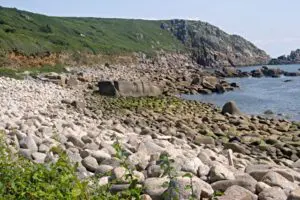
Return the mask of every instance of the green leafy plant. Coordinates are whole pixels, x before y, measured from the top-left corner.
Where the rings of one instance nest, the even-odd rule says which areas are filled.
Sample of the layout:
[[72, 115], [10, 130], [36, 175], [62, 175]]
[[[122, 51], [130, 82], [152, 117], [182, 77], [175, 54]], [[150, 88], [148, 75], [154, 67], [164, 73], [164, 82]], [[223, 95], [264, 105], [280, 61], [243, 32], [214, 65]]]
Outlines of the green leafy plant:
[[163, 195], [164, 199], [177, 200], [179, 199], [179, 190], [177, 186], [176, 187], [176, 183], [175, 179], [177, 175], [175, 169], [173, 165], [175, 161], [172, 159], [170, 159], [168, 153], [164, 152], [162, 153], [161, 154], [159, 160], [159, 164], [162, 170], [163, 170], [163, 175], [161, 176], [167, 176], [169, 179], [169, 181], [165, 182], [163, 185], [163, 187], [167, 188], [166, 192]]
[[116, 142], [115, 142], [113, 146], [116, 151], [116, 157], [120, 162], [120, 166], [124, 167], [126, 171], [125, 176], [125, 181], [126, 179], [129, 183], [129, 188], [126, 190], [121, 192], [120, 195], [122, 198], [127, 199], [132, 199], [139, 200], [143, 190], [143, 188], [138, 185], [138, 181], [137, 179], [134, 175], [134, 170], [132, 167], [128, 162], [128, 156], [129, 156], [127, 152], [123, 150], [123, 149], [118, 141]]
[[189, 200], [196, 200], [197, 198], [194, 192], [194, 189], [192, 177], [193, 177], [191, 173], [186, 173], [183, 177], [189, 178], [190, 182], [190, 184], [188, 185], [186, 185], [185, 190], [190, 191], [191, 191], [191, 195], [189, 196]]
[[31, 161], [11, 152], [7, 145], [5, 143], [3, 139], [1, 139], [0, 148], [0, 199], [44, 199], [48, 200], [57, 199], [89, 199], [89, 193], [87, 182], [78, 179], [76, 173], [77, 166], [70, 165], [66, 154], [62, 153], [56, 163], [50, 163], [46, 165], [33, 163]]

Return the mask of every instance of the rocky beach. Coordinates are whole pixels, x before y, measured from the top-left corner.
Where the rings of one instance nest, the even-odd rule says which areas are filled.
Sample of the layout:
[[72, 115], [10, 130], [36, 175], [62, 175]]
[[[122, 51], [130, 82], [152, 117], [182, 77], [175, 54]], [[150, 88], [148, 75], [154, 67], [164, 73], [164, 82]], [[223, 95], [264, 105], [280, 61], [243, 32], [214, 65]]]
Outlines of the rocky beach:
[[[126, 159], [133, 170], [133, 174], [143, 189], [142, 199], [164, 199], [163, 195], [171, 188], [163, 187], [164, 182], [172, 182], [179, 192], [170, 194], [186, 200], [192, 195], [197, 199], [244, 200], [252, 199], [267, 200], [299, 199], [300, 158], [300, 123], [278, 119], [269, 119], [258, 116], [248, 116], [240, 112], [234, 102], [230, 102], [221, 109], [209, 104], [193, 101], [182, 100], [172, 95], [163, 95], [152, 97], [109, 97], [100, 95], [97, 85], [102, 81], [123, 80], [119, 84], [143, 80], [146, 85], [160, 83], [159, 87], [163, 88], [161, 80], [165, 80], [165, 86], [181, 92], [181, 88], [169, 86], [178, 84], [178, 79], [187, 85], [201, 88], [205, 87], [206, 73], [197, 71], [189, 64], [163, 68], [163, 63], [158, 67], [148, 66], [149, 70], [145, 70], [146, 64], [125, 68], [121, 66], [111, 66], [107, 64], [92, 68], [68, 68], [65, 74], [46, 73], [33, 78], [29, 76], [23, 80], [0, 77], [1, 119], [0, 126], [6, 136], [5, 142], [15, 151], [37, 163], [55, 162], [59, 157], [51, 149], [58, 146], [66, 152], [72, 163], [78, 163], [77, 174], [82, 180], [91, 176], [110, 174], [99, 179], [99, 185], [105, 185], [114, 177], [120, 180], [110, 188], [115, 192], [125, 190], [129, 185], [125, 177], [126, 171], [117, 158], [114, 145], [117, 141], [128, 155]], [[175, 177], [167, 176], [161, 167], [161, 155], [167, 155], [174, 167]], [[184, 189], [191, 182], [193, 186], [193, 191]], [[185, 176], [186, 172], [190, 174], [190, 178]], [[217, 91], [215, 86], [210, 91]], [[219, 84], [219, 79], [215, 78]]]
[[[133, 17], [129, 19], [86, 17], [54, 17], [0, 6], [0, 199], [43, 200], [232, 200], [300, 200], [300, 121], [286, 119], [282, 113], [293, 113], [300, 118], [297, 95], [300, 74], [298, 66], [275, 68], [266, 64], [291, 64], [300, 62], [300, 50], [292, 51], [290, 55], [272, 59], [267, 53], [239, 35], [230, 34], [211, 24], [197, 20], [174, 19], [160, 20], [137, 19]], [[217, 13], [225, 10], [235, 14], [234, 21], [243, 9], [227, 1]], [[202, 101], [199, 97], [223, 97], [228, 94], [234, 94], [221, 105]], [[162, 1], [155, 8], [146, 10], [166, 13], [175, 3], [169, 4], [165, 9]], [[231, 27], [240, 27], [243, 34], [251, 24], [240, 19]], [[267, 41], [252, 36], [257, 44], [278, 42], [268, 35]], [[202, 12], [210, 9], [206, 6], [193, 6]], [[126, 4], [115, 16], [122, 16], [120, 12], [132, 7]], [[184, 1], [186, 9], [179, 8], [182, 14], [192, 4]], [[267, 107], [267, 116], [256, 114]], [[245, 71], [238, 67], [256, 66], [251, 70]], [[99, 12], [106, 3], [101, 5], [92, 5]], [[63, 10], [62, 16], [68, 16], [65, 12], [69, 6], [60, 6]], [[262, 28], [255, 23], [255, 31], [258, 35]], [[287, 37], [287, 41], [300, 41], [297, 37]], [[229, 14], [220, 14], [222, 23]], [[222, 24], [227, 30], [238, 31]], [[61, 2], [50, 1], [57, 7]], [[135, 11], [129, 15], [143, 9], [133, 7]], [[272, 111], [270, 105], [280, 109]], [[255, 13], [261, 6], [255, 5]], [[271, 3], [263, 12], [270, 9]]]

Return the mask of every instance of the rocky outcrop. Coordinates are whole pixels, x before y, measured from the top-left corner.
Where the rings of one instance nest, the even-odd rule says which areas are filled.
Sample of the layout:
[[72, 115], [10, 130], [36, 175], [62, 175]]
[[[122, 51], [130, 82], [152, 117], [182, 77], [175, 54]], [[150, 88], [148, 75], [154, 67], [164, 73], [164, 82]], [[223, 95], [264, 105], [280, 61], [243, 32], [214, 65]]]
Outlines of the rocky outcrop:
[[271, 65], [275, 65], [290, 64], [296, 64], [300, 63], [300, 49], [298, 49], [294, 51], [291, 51], [290, 55], [284, 55], [277, 57], [279, 58], [273, 58], [275, 59], [270, 60], [269, 64]]
[[157, 96], [161, 94], [162, 93], [159, 87], [155, 86], [150, 83], [139, 82], [119, 81], [100, 81], [98, 84], [100, 94], [102, 95], [111, 96], [134, 97], [151, 96]]
[[288, 76], [300, 76], [300, 72], [290, 72], [282, 70], [278, 68], [270, 68], [266, 66], [261, 66], [263, 67], [250, 71], [252, 72], [248, 72], [237, 69], [233, 67], [225, 67], [219, 70], [217, 70], [215, 71], [215, 75], [219, 77], [250, 77], [250, 76], [258, 78], [264, 77], [268, 77], [277, 78], [281, 76], [281, 75]]
[[208, 23], [203, 22], [199, 21], [177, 20], [172, 20], [168, 22], [161, 25], [162, 28], [170, 31], [190, 49], [192, 49], [192, 54], [197, 63], [203, 66], [217, 67], [224, 66], [242, 66], [247, 65], [266, 64], [270, 59], [268, 55], [264, 51], [259, 49], [253, 44], [240, 36], [236, 35], [230, 35], [226, 33], [220, 29]]

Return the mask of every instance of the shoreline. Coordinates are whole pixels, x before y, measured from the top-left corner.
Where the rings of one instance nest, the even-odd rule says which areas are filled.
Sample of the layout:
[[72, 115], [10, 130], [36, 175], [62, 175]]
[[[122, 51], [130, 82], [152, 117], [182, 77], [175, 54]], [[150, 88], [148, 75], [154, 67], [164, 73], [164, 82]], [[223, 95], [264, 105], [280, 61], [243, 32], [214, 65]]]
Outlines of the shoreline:
[[[160, 165], [160, 157], [165, 154], [172, 160], [176, 174], [174, 181], [183, 192], [187, 179], [182, 176], [188, 172], [198, 186], [197, 199], [213, 198], [216, 192], [221, 191], [221, 195], [227, 195], [229, 199], [233, 199], [227, 191], [236, 190], [245, 190], [255, 198], [262, 191], [256, 190], [261, 181], [270, 186], [274, 183], [267, 181], [269, 176], [280, 176], [289, 185], [283, 185], [279, 192], [287, 191], [287, 197], [293, 191], [300, 180], [297, 164], [300, 158], [300, 123], [293, 123], [285, 120], [269, 119], [258, 116], [247, 116], [238, 112], [231, 114], [225, 113], [211, 104], [184, 100], [170, 96], [146, 97], [105, 97], [100, 95], [95, 80], [100, 81], [95, 69], [78, 70], [74, 68], [66, 75], [54, 74], [40, 75], [41, 79], [16, 80], [8, 78], [0, 78], [0, 102], [2, 110], [0, 117], [4, 123], [0, 123], [0, 127], [5, 131], [8, 143], [18, 147], [15, 151], [34, 162], [45, 163], [47, 158], [54, 162], [58, 155], [52, 153], [51, 148], [59, 146], [66, 152], [72, 163], [78, 163], [77, 175], [84, 180], [98, 173], [103, 174], [106, 180], [110, 180], [114, 177], [119, 177], [118, 182], [111, 187], [127, 189], [122, 186], [128, 183], [120, 174], [124, 169], [116, 159], [117, 154], [113, 147], [117, 140], [128, 156], [126, 160], [132, 167], [139, 184], [144, 188], [143, 195], [147, 195], [151, 199], [160, 199], [167, 188], [162, 187], [162, 183], [171, 181], [168, 177], [163, 175]], [[124, 77], [125, 71], [134, 79], [140, 71], [134, 74], [131, 69], [122, 71], [112, 66], [97, 69], [101, 79]], [[187, 197], [190, 193], [181, 192], [183, 199]], [[150, 77], [144, 74], [145, 81]], [[110, 182], [100, 182], [105, 185]], [[111, 175], [104, 174], [111, 171]], [[262, 173], [258, 178], [257, 173]]]

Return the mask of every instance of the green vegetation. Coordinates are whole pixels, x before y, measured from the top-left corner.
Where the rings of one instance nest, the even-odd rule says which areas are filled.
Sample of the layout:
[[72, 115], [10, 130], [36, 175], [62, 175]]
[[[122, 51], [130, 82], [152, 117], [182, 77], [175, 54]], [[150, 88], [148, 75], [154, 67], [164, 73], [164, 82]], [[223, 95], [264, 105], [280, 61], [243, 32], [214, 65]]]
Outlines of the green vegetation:
[[[114, 184], [122, 183], [122, 181], [115, 178], [110, 173], [97, 176], [84, 180], [80, 180], [77, 176], [77, 168], [78, 164], [72, 165], [66, 154], [60, 147], [53, 147], [50, 151], [54, 154], [59, 156], [57, 162], [49, 161], [45, 164], [37, 164], [13, 152], [10, 146], [6, 146], [4, 133], [0, 130], [0, 199], [35, 200], [41, 199], [50, 200], [100, 200], [125, 200], [129, 199], [136, 200], [140, 200], [143, 193], [143, 187], [139, 185], [134, 173], [135, 168], [128, 163], [128, 154], [117, 140], [113, 146], [116, 151], [115, 158], [120, 161], [120, 166], [125, 168], [126, 172], [121, 179], [125, 180], [129, 183], [129, 187], [120, 192], [113, 193], [111, 189]], [[177, 186], [174, 183], [177, 175], [173, 166], [174, 160], [169, 158], [169, 154], [162, 153], [159, 160], [159, 164], [163, 171], [163, 176], [166, 176], [171, 180], [163, 185], [167, 189], [164, 195], [164, 199], [178, 199], [179, 193]], [[189, 173], [184, 176], [190, 178], [191, 184], [186, 187], [186, 190], [191, 190], [192, 194], [189, 199], [194, 199], [192, 177]], [[100, 177], [110, 176], [108, 184], [102, 185], [98, 184]]]
[[143, 52], [149, 54], [153, 53], [158, 50], [175, 51], [183, 50], [184, 46], [169, 32], [160, 28], [162, 21], [137, 20], [121, 19], [80, 18], [70, 17], [49, 17], [47, 16], [14, 9], [0, 7], [0, 52], [12, 52], [12, 51], [26, 55], [43, 55], [47, 52], [71, 52], [73, 53], [77, 51], [98, 54], [96, 53], [111, 54], [121, 54], [131, 52]]
[[60, 73], [65, 72], [65, 69], [63, 65], [58, 64], [54, 66], [46, 65], [39, 67], [26, 67], [15, 69], [10, 68], [0, 67], [0, 78], [1, 76], [8, 77], [18, 79], [23, 79], [26, 74], [29, 74], [33, 76], [38, 74], [41, 73], [46, 73], [53, 72]]
[[181, 99], [174, 97], [142, 97], [138, 98], [130, 97], [123, 97], [117, 98], [103, 97], [99, 96], [99, 99], [102, 99], [102, 106], [109, 110], [123, 110], [121, 109], [128, 110], [136, 111], [141, 110], [151, 110], [157, 112], [169, 112], [178, 111], [190, 108], [193, 107], [198, 108], [202, 105], [199, 102], [195, 101], [185, 101]]

